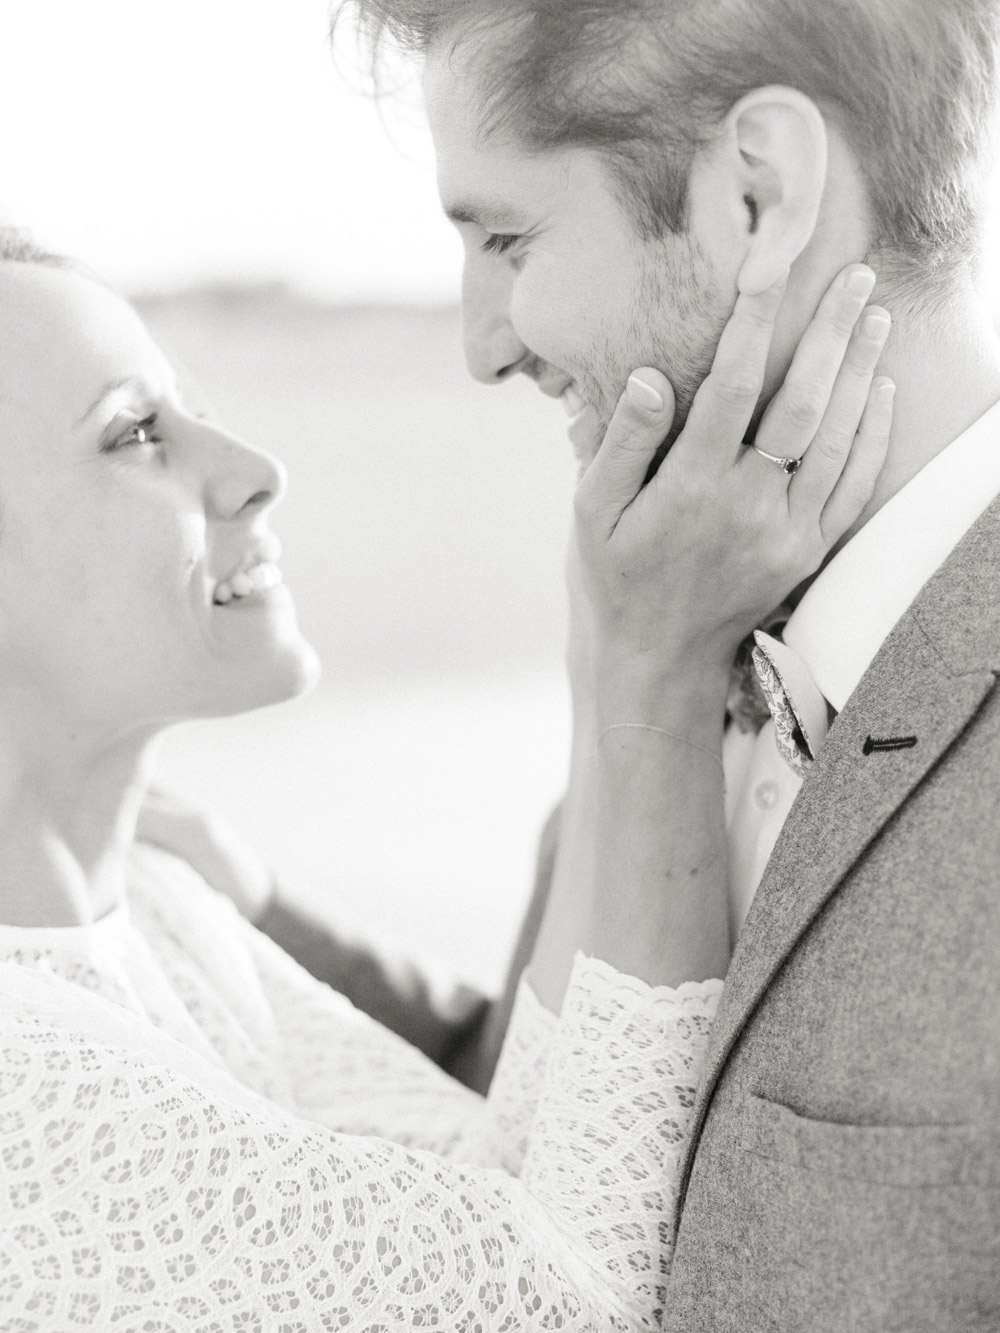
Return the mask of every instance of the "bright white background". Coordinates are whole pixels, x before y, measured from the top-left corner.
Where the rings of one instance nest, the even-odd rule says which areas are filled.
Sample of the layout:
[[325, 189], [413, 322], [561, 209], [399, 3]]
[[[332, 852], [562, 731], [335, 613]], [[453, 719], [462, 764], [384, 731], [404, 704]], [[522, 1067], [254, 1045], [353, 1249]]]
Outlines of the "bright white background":
[[377, 105], [357, 93], [359, 64], [348, 41], [337, 61], [355, 84], [336, 74], [327, 38], [325, 0], [0, 0], [0, 211], [33, 227], [129, 288], [209, 281], [289, 279], [317, 294], [342, 300], [456, 298], [459, 247], [442, 219], [433, 186], [430, 149], [416, 113], [391, 112], [392, 143]]

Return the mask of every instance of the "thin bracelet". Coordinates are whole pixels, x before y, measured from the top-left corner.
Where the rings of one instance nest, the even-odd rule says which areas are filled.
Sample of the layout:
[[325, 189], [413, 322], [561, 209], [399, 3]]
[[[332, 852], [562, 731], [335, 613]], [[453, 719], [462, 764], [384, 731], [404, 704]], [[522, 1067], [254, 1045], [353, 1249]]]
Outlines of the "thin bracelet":
[[711, 749], [681, 734], [662, 728], [648, 724], [633, 722], [621, 722], [608, 725], [599, 733], [596, 744], [599, 746], [602, 739], [608, 732], [618, 729], [641, 729], [663, 735], [680, 742], [707, 755], [717, 763], [724, 774], [724, 766], [720, 757]]

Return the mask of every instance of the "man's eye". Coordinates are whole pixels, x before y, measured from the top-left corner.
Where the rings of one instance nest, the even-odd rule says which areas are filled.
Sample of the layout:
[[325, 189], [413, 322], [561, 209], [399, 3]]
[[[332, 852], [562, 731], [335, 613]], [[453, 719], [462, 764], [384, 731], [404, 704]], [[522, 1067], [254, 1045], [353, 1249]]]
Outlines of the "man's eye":
[[506, 254], [521, 237], [516, 234], [504, 234], [490, 233], [483, 242], [481, 248], [486, 253], [500, 255]]
[[154, 433], [157, 422], [157, 414], [152, 414], [142, 420], [131, 424], [125, 430], [118, 434], [104, 446], [103, 452], [110, 453], [134, 447], [159, 443], [159, 437]]

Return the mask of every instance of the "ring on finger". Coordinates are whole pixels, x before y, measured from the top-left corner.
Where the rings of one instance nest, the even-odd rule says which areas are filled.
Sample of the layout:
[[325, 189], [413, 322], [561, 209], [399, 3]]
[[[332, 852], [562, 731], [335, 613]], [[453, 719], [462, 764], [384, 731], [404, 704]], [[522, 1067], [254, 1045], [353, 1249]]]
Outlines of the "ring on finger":
[[802, 457], [782, 456], [777, 456], [764, 451], [755, 444], [751, 446], [755, 452], [768, 461], [780, 467], [783, 472], [789, 475], [792, 475], [801, 467]]

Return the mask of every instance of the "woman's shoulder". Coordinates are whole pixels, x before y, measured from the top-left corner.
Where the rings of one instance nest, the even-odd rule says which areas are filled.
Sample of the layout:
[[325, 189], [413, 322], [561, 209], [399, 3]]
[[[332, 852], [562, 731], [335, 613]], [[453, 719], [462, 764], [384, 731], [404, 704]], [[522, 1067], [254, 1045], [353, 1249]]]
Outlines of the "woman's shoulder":
[[135, 925], [145, 934], [151, 925], [158, 931], [164, 930], [176, 935], [187, 936], [191, 931], [200, 932], [209, 924], [226, 935], [239, 930], [241, 918], [230, 900], [213, 890], [190, 864], [174, 854], [152, 844], [136, 841], [128, 854], [126, 896], [130, 915]]

